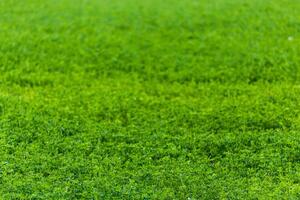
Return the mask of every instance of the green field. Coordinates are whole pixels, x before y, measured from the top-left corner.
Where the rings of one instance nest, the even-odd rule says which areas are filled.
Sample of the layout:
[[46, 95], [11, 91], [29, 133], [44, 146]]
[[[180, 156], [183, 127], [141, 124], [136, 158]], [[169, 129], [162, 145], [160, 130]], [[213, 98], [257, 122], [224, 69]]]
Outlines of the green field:
[[181, 199], [185, 200], [208, 199], [300, 199], [300, 1], [295, 0], [5, 0], [0, 1], [0, 199]]

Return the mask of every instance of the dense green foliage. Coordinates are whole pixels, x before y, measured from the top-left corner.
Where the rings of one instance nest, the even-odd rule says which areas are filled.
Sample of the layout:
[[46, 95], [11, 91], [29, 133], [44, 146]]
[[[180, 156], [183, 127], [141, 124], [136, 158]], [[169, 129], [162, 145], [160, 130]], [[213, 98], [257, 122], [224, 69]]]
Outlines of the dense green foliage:
[[300, 199], [300, 194], [300, 41], [300, 2], [294, 0], [45, 0], [2, 0], [0, 5], [0, 199], [210, 199]]

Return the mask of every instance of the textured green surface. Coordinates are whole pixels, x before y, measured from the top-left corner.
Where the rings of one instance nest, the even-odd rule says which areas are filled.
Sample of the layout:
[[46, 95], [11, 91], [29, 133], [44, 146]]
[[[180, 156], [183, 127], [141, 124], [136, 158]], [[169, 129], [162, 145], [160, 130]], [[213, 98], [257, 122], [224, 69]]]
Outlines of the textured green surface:
[[300, 25], [300, 1], [294, 0], [84, 0], [2, 0], [0, 5], [0, 199], [210, 199], [300, 199], [300, 194]]

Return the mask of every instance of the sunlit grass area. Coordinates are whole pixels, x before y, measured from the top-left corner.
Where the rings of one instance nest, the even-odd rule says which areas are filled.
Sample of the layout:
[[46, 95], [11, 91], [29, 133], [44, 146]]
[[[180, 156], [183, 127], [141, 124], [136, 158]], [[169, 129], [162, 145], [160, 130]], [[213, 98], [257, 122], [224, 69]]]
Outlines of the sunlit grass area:
[[102, 0], [0, 0], [0, 199], [209, 199], [300, 199], [300, 194], [300, 29], [300, 2], [293, 0]]

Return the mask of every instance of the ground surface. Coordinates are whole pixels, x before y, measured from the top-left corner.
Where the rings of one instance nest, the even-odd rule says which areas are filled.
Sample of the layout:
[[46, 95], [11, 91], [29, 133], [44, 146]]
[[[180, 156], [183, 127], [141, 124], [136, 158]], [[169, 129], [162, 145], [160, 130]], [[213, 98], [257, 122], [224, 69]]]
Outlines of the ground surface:
[[300, 56], [300, 2], [292, 0], [91, 0], [7, 0], [0, 3], [0, 199], [206, 199], [300, 199]]

